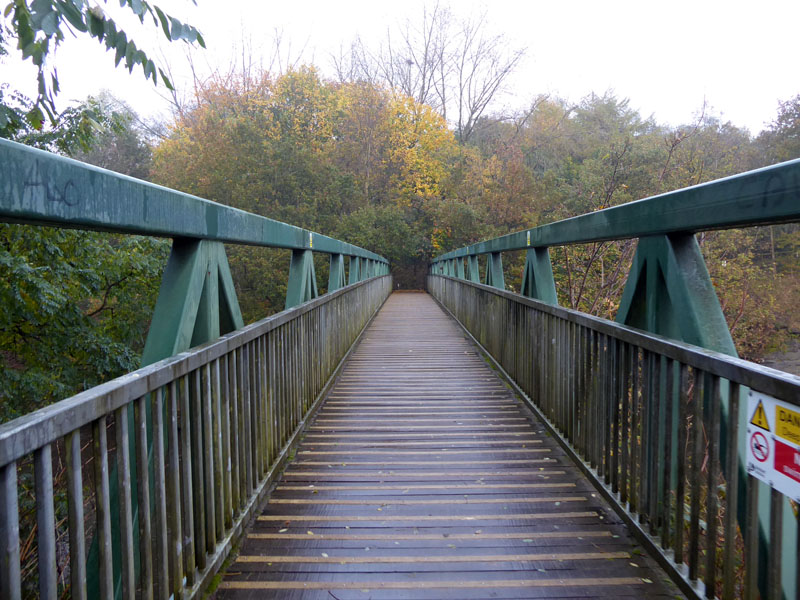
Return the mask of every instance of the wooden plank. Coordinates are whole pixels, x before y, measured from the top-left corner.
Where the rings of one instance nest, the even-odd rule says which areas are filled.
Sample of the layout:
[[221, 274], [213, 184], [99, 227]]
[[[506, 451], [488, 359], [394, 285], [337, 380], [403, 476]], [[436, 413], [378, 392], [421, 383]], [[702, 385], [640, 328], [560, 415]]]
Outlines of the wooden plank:
[[643, 583], [650, 583], [642, 578], [598, 578], [578, 578], [566, 580], [556, 579], [530, 579], [482, 581], [442, 580], [429, 582], [423, 581], [396, 581], [350, 582], [338, 581], [334, 582], [298, 581], [223, 581], [220, 585], [220, 589], [265, 590], [274, 589], [324, 590], [399, 589], [442, 588], [446, 589], [483, 588], [507, 588], [512, 587], [525, 588], [550, 587], [639, 585]]
[[[616, 516], [522, 404], [495, 375], [460, 331], [425, 294], [392, 296], [362, 338], [340, 378], [243, 543], [239, 559], [231, 565], [215, 595], [220, 599], [253, 597], [300, 598], [340, 597], [336, 589], [390, 598], [469, 598], [676, 596], [648, 557], [641, 556]], [[284, 342], [288, 348], [295, 333], [286, 330]], [[561, 381], [558, 388], [563, 395], [569, 388]], [[310, 360], [304, 350], [296, 359]], [[559, 418], [570, 418], [562, 408]]]

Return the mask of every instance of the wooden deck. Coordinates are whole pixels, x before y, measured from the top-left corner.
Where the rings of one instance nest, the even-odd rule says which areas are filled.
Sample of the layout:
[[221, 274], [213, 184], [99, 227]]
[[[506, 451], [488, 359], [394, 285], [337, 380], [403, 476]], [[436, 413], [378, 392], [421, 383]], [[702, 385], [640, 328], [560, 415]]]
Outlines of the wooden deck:
[[237, 558], [231, 562], [214, 597], [221, 599], [290, 598], [341, 600], [356, 598], [468, 598], [683, 597], [632, 539], [616, 515], [482, 357], [460, 329], [427, 294], [393, 294], [365, 334], [270, 497], [269, 504], [245, 538]]

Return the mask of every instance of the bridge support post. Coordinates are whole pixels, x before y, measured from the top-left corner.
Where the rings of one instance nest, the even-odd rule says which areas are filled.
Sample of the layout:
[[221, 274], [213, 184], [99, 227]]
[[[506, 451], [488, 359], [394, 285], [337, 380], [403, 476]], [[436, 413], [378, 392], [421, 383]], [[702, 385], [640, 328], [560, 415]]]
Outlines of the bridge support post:
[[465, 272], [463, 258], [460, 257], [456, 259], [456, 277], [460, 279], [465, 279]]
[[345, 277], [344, 258], [342, 254], [330, 254], [330, 263], [328, 287], [328, 292], [331, 292], [346, 286]]
[[539, 248], [532, 248], [527, 251], [521, 290], [521, 295], [539, 300], [551, 305], [558, 306], [557, 295], [548, 247]]
[[467, 259], [468, 265], [468, 280], [476, 283], [480, 283], [480, 278], [478, 260], [478, 255], [469, 255]]
[[488, 254], [485, 284], [501, 289], [505, 289], [504, 278], [502, 263], [502, 256], [500, 252], [495, 252]]
[[349, 259], [349, 276], [348, 283], [351, 284], [357, 283], [360, 279], [359, 269], [360, 261], [358, 257], [351, 256]]
[[288, 309], [308, 301], [318, 296], [318, 292], [313, 260], [313, 252], [310, 250], [293, 250], [290, 265], [290, 269], [285, 308]]

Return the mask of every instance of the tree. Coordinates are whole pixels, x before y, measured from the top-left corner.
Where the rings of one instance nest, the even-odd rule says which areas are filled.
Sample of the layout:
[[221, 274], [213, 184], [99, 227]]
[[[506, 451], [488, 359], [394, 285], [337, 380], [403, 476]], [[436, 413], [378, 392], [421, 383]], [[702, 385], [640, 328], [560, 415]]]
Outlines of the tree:
[[[0, 104], [0, 130], [9, 124], [26, 122], [35, 129], [41, 129], [46, 113], [52, 123], [56, 122], [57, 114], [55, 100], [60, 88], [57, 71], [49, 58], [65, 38], [65, 32], [89, 35], [105, 46], [106, 50], [113, 50], [115, 66], [125, 60], [125, 66], [131, 73], [137, 65], [141, 65], [145, 78], [157, 83], [157, 73], [170, 90], [172, 85], [167, 75], [116, 23], [99, 4], [92, 5], [86, 0], [13, 0], [5, 7], [4, 16], [10, 19], [10, 27], [0, 28], [0, 53], [8, 54], [4, 46], [9, 38], [17, 38], [17, 48], [23, 59], [30, 59], [38, 70], [37, 76], [38, 90], [36, 99], [23, 113], [17, 106]], [[143, 23], [148, 16], [156, 27], [160, 26], [168, 41], [184, 40], [205, 47], [205, 42], [197, 29], [165, 13], [160, 7], [145, 0], [121, 0], [120, 6], [129, 11]]]
[[421, 23], [416, 25], [409, 21], [397, 33], [387, 32], [386, 44], [376, 53], [370, 52], [359, 39], [352, 44], [349, 57], [337, 59], [336, 66], [339, 76], [373, 83], [382, 82], [405, 96], [412, 98], [419, 104], [429, 106], [440, 113], [446, 121], [453, 124], [458, 140], [463, 143], [469, 141], [481, 119], [525, 54], [524, 48], [508, 50], [508, 40], [502, 35], [488, 34], [486, 12], [472, 18], [456, 20], [448, 9], [436, 3], [432, 9], [424, 8]]
[[72, 157], [86, 163], [144, 180], [149, 178], [152, 161], [152, 150], [147, 140], [147, 134], [140, 124], [138, 115], [124, 102], [116, 98], [107, 92], [103, 92], [96, 98], [90, 98], [80, 106], [95, 105], [102, 107], [103, 113], [112, 115], [112, 122], [95, 133], [91, 146], [81, 147], [70, 153]]

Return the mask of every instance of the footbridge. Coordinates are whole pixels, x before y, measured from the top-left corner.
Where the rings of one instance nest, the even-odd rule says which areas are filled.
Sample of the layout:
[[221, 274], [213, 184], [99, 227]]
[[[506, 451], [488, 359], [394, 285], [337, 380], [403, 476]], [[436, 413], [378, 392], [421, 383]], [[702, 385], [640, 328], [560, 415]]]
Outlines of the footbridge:
[[[774, 421], [778, 409], [800, 416], [800, 378], [738, 359], [695, 237], [698, 231], [800, 221], [800, 160], [786, 163], [482, 242], [432, 259], [426, 292], [393, 292], [389, 261], [379, 255], [331, 238], [0, 139], [0, 221], [172, 238], [173, 242], [139, 370], [0, 426], [0, 598], [146, 598], [389, 598], [698, 597], [790, 599], [798, 596], [798, 519], [795, 489], [752, 468], [753, 458], [780, 451], [800, 459], [800, 445]], [[559, 306], [548, 248], [631, 237], [640, 240], [615, 322]], [[291, 249], [285, 311], [244, 326], [225, 252], [226, 243]], [[503, 252], [527, 253], [520, 294], [506, 290]], [[312, 253], [329, 255], [328, 291], [320, 296]]]

